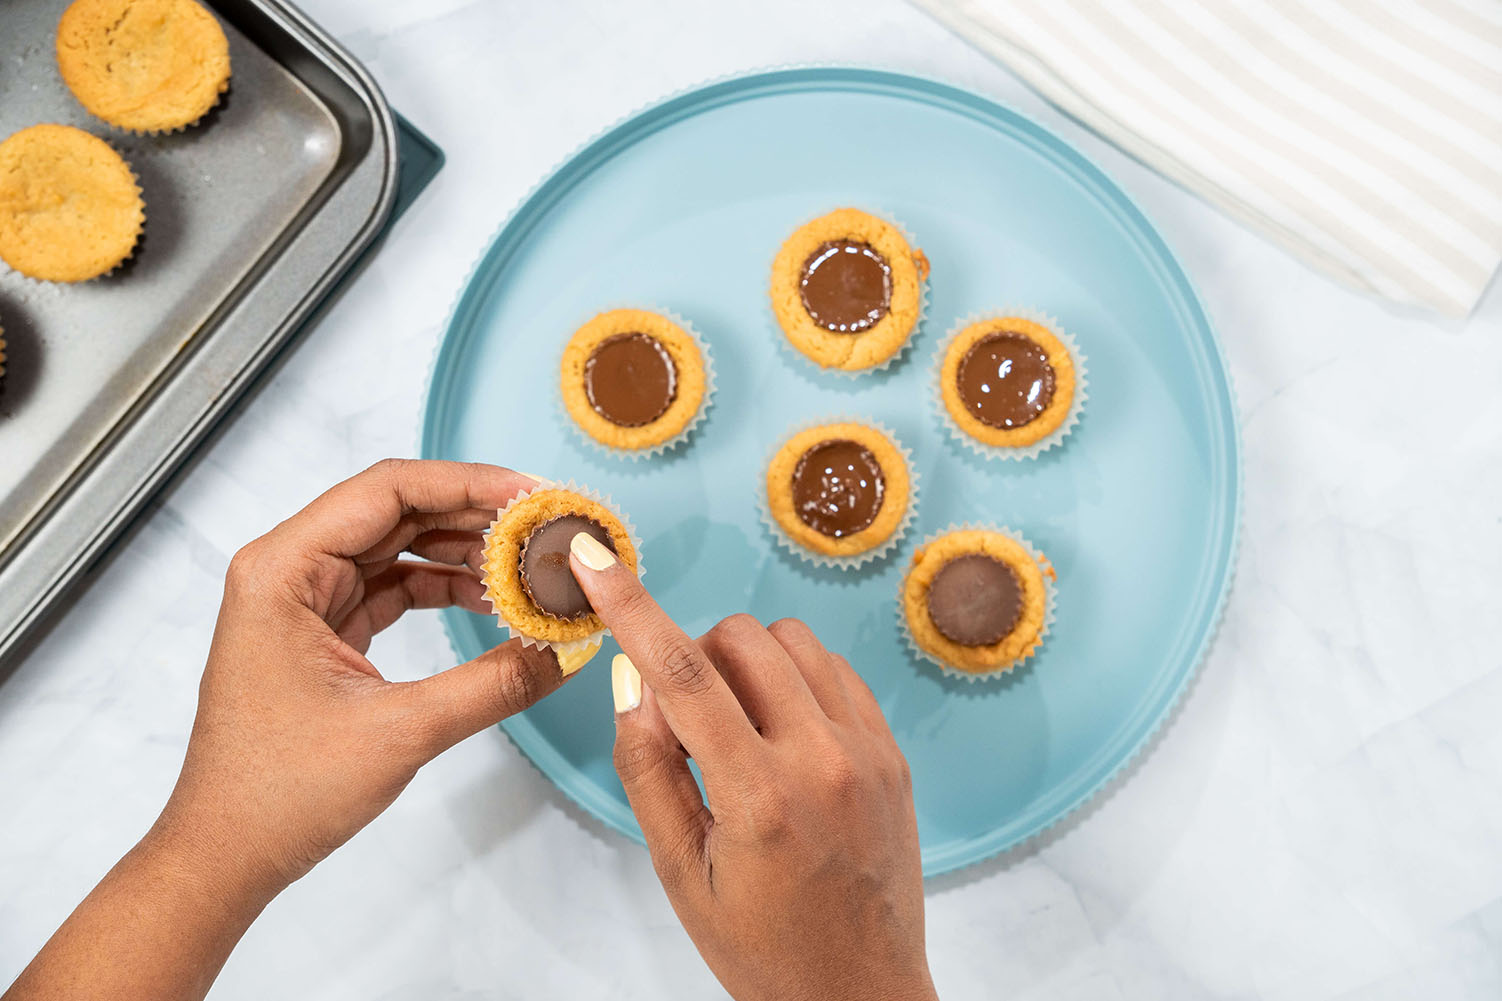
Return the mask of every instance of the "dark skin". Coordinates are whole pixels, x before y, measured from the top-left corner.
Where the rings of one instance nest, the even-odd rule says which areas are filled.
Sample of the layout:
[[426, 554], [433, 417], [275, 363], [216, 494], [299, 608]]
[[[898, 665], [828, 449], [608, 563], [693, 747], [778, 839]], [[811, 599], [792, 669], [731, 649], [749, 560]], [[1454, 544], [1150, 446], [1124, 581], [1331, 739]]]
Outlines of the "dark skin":
[[[484, 532], [499, 507], [537, 481], [499, 466], [388, 460], [339, 484], [232, 559], [181, 776], [157, 823], [84, 900], [5, 994], [4, 1001], [41, 998], [192, 999], [203, 998], [233, 948], [268, 902], [387, 808], [424, 764], [450, 746], [533, 704], [564, 682], [555, 656], [510, 642], [423, 681], [389, 683], [365, 655], [372, 637], [410, 609], [457, 606], [488, 614], [478, 573]], [[933, 997], [923, 949], [922, 887], [907, 770], [869, 692], [843, 659], [826, 652], [805, 626], [787, 620], [766, 630], [744, 615], [727, 620], [696, 643], [687, 639], [623, 568], [593, 572], [574, 558], [576, 575], [641, 671], [617, 671], [621, 682], [637, 677], [638, 704], [618, 715], [617, 764], [673, 905], [711, 968], [736, 998]], [[687, 768], [684, 748], [695, 754], [709, 783], [710, 805], [702, 803]], [[731, 738], [709, 741], [723, 727]]]

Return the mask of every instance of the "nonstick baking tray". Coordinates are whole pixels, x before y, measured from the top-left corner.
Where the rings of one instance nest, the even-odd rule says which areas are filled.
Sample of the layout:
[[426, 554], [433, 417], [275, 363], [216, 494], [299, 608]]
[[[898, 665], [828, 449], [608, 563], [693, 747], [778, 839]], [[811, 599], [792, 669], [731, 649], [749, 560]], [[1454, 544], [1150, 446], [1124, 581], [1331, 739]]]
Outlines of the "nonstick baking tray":
[[[198, 126], [173, 135], [138, 136], [112, 129], [87, 115], [61, 82], [53, 56], [54, 32], [65, 0], [8, 0], [0, 9], [0, 137], [39, 121], [76, 125], [107, 140], [126, 157], [139, 177], [147, 207], [146, 229], [133, 257], [108, 277], [75, 286], [38, 283], [0, 267], [0, 315], [9, 357], [0, 396], [0, 658], [87, 567], [349, 271], [391, 217], [400, 191], [424, 184], [442, 157], [400, 127], [372, 79], [352, 57], [296, 10], [278, 0], [216, 0], [210, 3], [229, 39], [234, 76], [222, 103]], [[413, 169], [399, 177], [403, 141], [419, 154]]]

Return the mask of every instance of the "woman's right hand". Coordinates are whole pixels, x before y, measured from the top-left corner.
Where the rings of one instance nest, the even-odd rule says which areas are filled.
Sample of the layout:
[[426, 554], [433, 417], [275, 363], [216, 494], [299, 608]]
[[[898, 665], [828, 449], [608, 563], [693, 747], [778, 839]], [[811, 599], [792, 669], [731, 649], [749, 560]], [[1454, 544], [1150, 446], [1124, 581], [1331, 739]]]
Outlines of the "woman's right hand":
[[[665, 889], [691, 939], [722, 984], [739, 1001], [934, 998], [925, 949], [924, 904], [918, 837], [908, 768], [871, 692], [845, 659], [826, 650], [805, 624], [788, 618], [765, 628], [748, 615], [728, 617], [696, 641], [685, 635], [606, 548], [583, 533], [574, 539], [572, 567], [591, 603], [627, 652], [612, 665], [617, 717], [615, 763]], [[707, 806], [687, 765], [691, 755], [704, 778]]]

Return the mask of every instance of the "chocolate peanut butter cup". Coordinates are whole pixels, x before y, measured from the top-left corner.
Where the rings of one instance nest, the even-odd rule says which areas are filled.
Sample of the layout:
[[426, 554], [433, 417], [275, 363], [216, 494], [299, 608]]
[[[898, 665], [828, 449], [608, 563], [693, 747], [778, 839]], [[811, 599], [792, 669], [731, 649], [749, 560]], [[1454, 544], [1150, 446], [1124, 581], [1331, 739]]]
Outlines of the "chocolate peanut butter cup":
[[989, 335], [973, 344], [961, 359], [956, 375], [956, 390], [967, 411], [989, 426], [999, 428], [1014, 428], [1030, 423], [1044, 413], [1054, 397], [1056, 377], [1045, 350], [1041, 345], [1021, 334], [1006, 332]]
[[959, 645], [975, 647], [999, 642], [1012, 630], [1022, 612], [1022, 592], [1015, 572], [1005, 563], [982, 553], [971, 553], [954, 558], [941, 567], [930, 584], [926, 602], [930, 619], [941, 634]]
[[1008, 671], [1032, 655], [1042, 643], [1053, 614], [1053, 566], [1022, 538], [1005, 529], [955, 528], [927, 540], [915, 552], [901, 590], [900, 615], [905, 635], [917, 654], [954, 673], [972, 679]]
[[565, 410], [591, 442], [614, 453], [639, 457], [654, 454], [683, 441], [702, 417], [713, 393], [713, 375], [708, 353], [702, 341], [681, 320], [647, 310], [617, 309], [597, 315], [573, 333], [563, 352], [560, 367], [560, 388]]
[[881, 556], [899, 541], [911, 518], [917, 492], [906, 452], [889, 432], [871, 424], [848, 421], [816, 424], [794, 432], [773, 451], [765, 472], [764, 515], [775, 538], [796, 554], [810, 561], [849, 569]]
[[597, 494], [571, 483], [562, 486], [547, 484], [520, 494], [500, 510], [485, 539], [482, 575], [486, 596], [502, 625], [528, 645], [554, 647], [566, 672], [582, 665], [592, 647], [596, 650], [606, 630], [574, 577], [569, 560], [570, 543], [577, 534], [585, 532], [604, 545], [631, 570], [640, 573], [637, 545], [621, 515]]
[[833, 538], [841, 538], [867, 528], [875, 519], [881, 506], [885, 489], [885, 479], [880, 465], [871, 451], [859, 443], [848, 439], [822, 441], [807, 450], [798, 460], [791, 475], [793, 500], [799, 519], [816, 531]]
[[941, 414], [960, 440], [984, 456], [998, 458], [1031, 458], [1064, 440], [1077, 421], [1085, 398], [1084, 360], [1071, 339], [1051, 318], [1002, 314], [964, 323], [953, 333], [939, 358], [936, 375]]
[[892, 223], [857, 209], [844, 207], [804, 224], [783, 243], [773, 261], [770, 291], [773, 316], [789, 345], [821, 367], [852, 373], [883, 367], [898, 356], [921, 320], [929, 264], [922, 252], [911, 246], [906, 236]]
[[537, 608], [545, 614], [558, 619], [576, 620], [594, 611], [574, 576], [569, 561], [570, 544], [577, 534], [586, 533], [615, 553], [615, 545], [607, 529], [598, 522], [581, 515], [569, 514], [554, 518], [535, 527], [522, 544], [520, 578], [524, 590]]
[[830, 331], [856, 333], [868, 329], [888, 313], [891, 302], [891, 267], [885, 258], [869, 244], [844, 239], [822, 243], [804, 263], [799, 288], [801, 300], [805, 309], [816, 324]]
[[677, 370], [670, 354], [660, 341], [646, 333], [630, 332], [612, 336], [597, 344], [587, 358], [584, 371], [584, 385], [591, 407], [601, 416], [620, 427], [642, 427], [659, 418], [668, 410], [676, 396]]

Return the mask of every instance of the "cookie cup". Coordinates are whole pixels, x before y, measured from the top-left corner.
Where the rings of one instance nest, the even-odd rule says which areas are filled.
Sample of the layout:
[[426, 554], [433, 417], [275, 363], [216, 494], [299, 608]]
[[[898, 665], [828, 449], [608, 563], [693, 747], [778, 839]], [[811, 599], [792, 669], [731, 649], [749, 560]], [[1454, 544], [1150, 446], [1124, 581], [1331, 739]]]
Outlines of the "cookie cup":
[[[622, 307], [605, 310], [579, 326], [569, 338], [560, 360], [558, 401], [565, 418], [581, 440], [596, 451], [620, 458], [639, 460], [661, 454], [685, 442], [706, 417], [715, 393], [715, 376], [711, 353], [701, 334], [682, 317], [668, 310]], [[584, 369], [593, 348], [610, 337], [635, 331], [657, 338], [674, 362], [678, 391], [669, 409], [651, 423], [637, 427], [623, 427], [608, 420], [593, 409], [584, 386]]]
[[[928, 536], [914, 551], [912, 562], [900, 586], [897, 614], [899, 630], [913, 655], [935, 665], [946, 675], [974, 682], [1005, 675], [1034, 655], [1050, 632], [1056, 615], [1055, 572], [1049, 560], [1020, 534], [1006, 527], [963, 523]], [[1023, 609], [1017, 625], [998, 643], [973, 647], [957, 644], [941, 634], [929, 619], [927, 605], [928, 588], [937, 572], [952, 559], [972, 553], [986, 555], [1006, 563], [1016, 575], [1023, 590]]]
[[[775, 542], [808, 563], [850, 571], [884, 557], [900, 543], [916, 516], [919, 474], [913, 469], [911, 453], [891, 430], [876, 421], [852, 417], [839, 417], [806, 422], [792, 428], [768, 453], [764, 463], [759, 506], [760, 517]], [[791, 476], [800, 458], [811, 447], [831, 439], [853, 439], [875, 455], [887, 482], [882, 505], [871, 525], [840, 540], [821, 534], [798, 518], [792, 501]]]
[[[772, 324], [780, 333], [779, 344], [802, 364], [811, 363], [821, 369], [851, 378], [888, 368], [906, 353], [920, 329], [927, 307], [929, 262], [906, 228], [889, 216], [854, 208], [841, 208], [803, 223], [781, 244], [772, 261], [769, 304]], [[804, 264], [821, 244], [842, 238], [867, 243], [884, 257], [891, 270], [892, 294], [887, 313], [869, 329], [856, 333], [834, 332], [817, 324], [804, 308], [799, 289]]]
[[522, 546], [535, 528], [556, 517], [575, 514], [591, 518], [607, 528], [619, 560], [641, 577], [640, 542], [632, 525], [610, 498], [571, 480], [563, 484], [544, 480], [535, 488], [520, 493], [500, 509], [485, 538], [482, 578], [486, 597], [500, 625], [525, 646], [554, 649], [567, 675], [566, 658], [571, 661], [582, 657], [575, 669], [596, 652], [609, 630], [594, 612], [576, 620], [558, 619], [539, 611], [522, 585], [520, 566]]
[[[1063, 442], [1078, 424], [1089, 394], [1085, 358], [1073, 336], [1052, 316], [1030, 307], [1016, 307], [1005, 310], [972, 314], [958, 321], [946, 335], [942, 348], [936, 353], [932, 379], [936, 415], [951, 437], [968, 449], [988, 459], [1017, 460], [1032, 459]], [[971, 346], [991, 334], [1002, 332], [1020, 333], [1044, 348], [1055, 371], [1056, 386], [1054, 399], [1038, 418], [1018, 428], [1004, 429], [990, 426], [965, 410], [954, 387], [960, 363]]]

